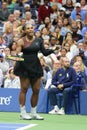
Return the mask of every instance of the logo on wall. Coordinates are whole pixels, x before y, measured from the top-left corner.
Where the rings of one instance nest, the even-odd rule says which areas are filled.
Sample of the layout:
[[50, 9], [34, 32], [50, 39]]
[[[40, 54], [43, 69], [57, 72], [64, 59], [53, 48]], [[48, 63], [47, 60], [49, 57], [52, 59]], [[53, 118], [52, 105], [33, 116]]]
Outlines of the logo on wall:
[[10, 105], [12, 97], [13, 96], [8, 96], [10, 97], [0, 97], [0, 105]]

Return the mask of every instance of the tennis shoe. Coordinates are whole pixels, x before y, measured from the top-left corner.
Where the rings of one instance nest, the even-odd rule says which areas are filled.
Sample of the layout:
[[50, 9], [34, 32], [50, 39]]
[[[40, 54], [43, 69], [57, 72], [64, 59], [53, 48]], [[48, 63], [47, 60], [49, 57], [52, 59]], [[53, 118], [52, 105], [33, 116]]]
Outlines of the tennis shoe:
[[45, 119], [38, 114], [36, 113], [34, 114], [30, 114], [31, 118], [35, 120], [43, 120]]
[[65, 115], [65, 112], [63, 108], [61, 108], [58, 113], [60, 115]]
[[22, 113], [24, 114], [20, 114], [20, 119], [23, 120], [31, 120], [33, 118], [31, 116], [26, 113]]
[[59, 109], [54, 109], [50, 111], [49, 114], [58, 114]]

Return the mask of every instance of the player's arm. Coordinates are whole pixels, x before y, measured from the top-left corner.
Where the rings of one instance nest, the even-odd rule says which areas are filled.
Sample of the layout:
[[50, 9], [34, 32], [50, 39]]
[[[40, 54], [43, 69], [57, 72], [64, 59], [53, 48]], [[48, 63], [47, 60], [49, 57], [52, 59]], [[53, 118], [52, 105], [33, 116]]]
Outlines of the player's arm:
[[22, 50], [24, 44], [22, 39], [21, 39], [17, 42], [16, 55], [10, 55], [9, 54], [8, 59], [16, 61], [24, 61], [23, 57], [22, 59], [22, 53], [23, 55]]
[[22, 39], [20, 39], [20, 41], [19, 39], [17, 43], [16, 54], [18, 54], [22, 52], [22, 49], [24, 45], [24, 43]]

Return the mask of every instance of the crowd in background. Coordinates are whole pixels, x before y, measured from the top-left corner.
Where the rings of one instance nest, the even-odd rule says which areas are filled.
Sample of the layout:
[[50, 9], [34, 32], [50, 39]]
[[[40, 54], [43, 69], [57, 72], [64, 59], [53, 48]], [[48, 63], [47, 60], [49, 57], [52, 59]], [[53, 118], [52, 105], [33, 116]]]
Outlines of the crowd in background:
[[68, 57], [71, 66], [75, 66], [74, 67], [77, 73], [81, 72], [83, 76], [84, 80], [84, 85], [83, 89], [87, 89], [87, 4], [86, 0], [49, 0], [49, 4], [47, 4], [47, 0], [41, 0], [43, 1], [37, 0], [2, 0], [0, 3], [0, 87], [9, 88], [20, 88], [20, 82], [19, 77], [15, 76], [13, 70], [15, 63], [15, 61], [7, 59], [9, 55], [16, 55], [16, 48], [17, 42], [20, 38], [24, 36], [24, 31], [26, 22], [27, 23], [32, 24], [34, 27], [35, 37], [39, 37], [39, 38], [43, 39], [43, 43], [46, 49], [50, 48], [54, 48], [54, 53], [46, 57], [40, 52], [39, 52], [38, 56], [42, 65], [44, 74], [42, 78], [42, 82], [44, 89], [48, 89], [51, 83], [52, 78], [55, 73], [58, 69], [58, 68], [63, 67], [63, 57]]

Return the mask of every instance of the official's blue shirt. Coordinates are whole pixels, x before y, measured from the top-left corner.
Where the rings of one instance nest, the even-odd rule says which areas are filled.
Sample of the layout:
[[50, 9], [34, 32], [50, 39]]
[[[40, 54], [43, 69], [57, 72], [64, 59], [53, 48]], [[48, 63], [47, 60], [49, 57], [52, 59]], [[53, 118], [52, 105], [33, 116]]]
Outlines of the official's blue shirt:
[[58, 69], [52, 80], [52, 85], [58, 86], [56, 85], [63, 84], [64, 86], [64, 88], [69, 87], [73, 84], [77, 83], [76, 82], [76, 70], [75, 72], [74, 68], [70, 67], [66, 69], [62, 68]]

